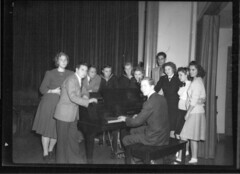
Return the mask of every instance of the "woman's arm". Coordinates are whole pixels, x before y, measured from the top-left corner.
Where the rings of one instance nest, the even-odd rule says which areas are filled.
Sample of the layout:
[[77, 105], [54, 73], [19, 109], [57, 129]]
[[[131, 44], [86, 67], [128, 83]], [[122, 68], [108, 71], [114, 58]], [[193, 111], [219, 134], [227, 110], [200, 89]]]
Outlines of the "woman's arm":
[[163, 77], [165, 76], [160, 77], [160, 78], [155, 87], [156, 88], [154, 88], [157, 93], [162, 89], [163, 83]]
[[50, 76], [50, 72], [48, 71], [46, 71], [44, 78], [41, 84], [39, 89], [42, 95], [43, 94], [48, 93], [49, 89], [49, 85], [51, 80]]

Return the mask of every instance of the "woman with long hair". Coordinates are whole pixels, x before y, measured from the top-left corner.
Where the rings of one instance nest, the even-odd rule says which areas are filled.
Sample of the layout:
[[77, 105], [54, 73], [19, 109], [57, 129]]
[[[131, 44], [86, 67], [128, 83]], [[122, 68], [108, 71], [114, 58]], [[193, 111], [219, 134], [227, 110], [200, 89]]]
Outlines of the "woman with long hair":
[[190, 76], [192, 80], [191, 84], [187, 92], [188, 96], [187, 101], [187, 112], [185, 116], [185, 123], [179, 136], [190, 141], [191, 150], [192, 154], [191, 161], [190, 159], [189, 163], [197, 163], [198, 161], [197, 157], [198, 149], [198, 142], [201, 141], [205, 141], [206, 122], [204, 106], [204, 103], [198, 101], [204, 101], [206, 97], [205, 87], [204, 86], [203, 77], [205, 76], [205, 72], [201, 65], [199, 65], [196, 61], [192, 61], [191, 63], [190, 61], [189, 68]]

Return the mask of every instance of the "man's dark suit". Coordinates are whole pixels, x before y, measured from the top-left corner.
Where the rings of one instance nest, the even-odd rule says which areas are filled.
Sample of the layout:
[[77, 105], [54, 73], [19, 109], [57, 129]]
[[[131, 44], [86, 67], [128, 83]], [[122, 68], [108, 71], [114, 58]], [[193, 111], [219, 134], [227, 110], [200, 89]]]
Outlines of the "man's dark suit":
[[[136, 118], [127, 118], [126, 121], [127, 126], [131, 127], [138, 127], [131, 129], [131, 135], [128, 135], [123, 138], [123, 144], [126, 146], [131, 144], [140, 143], [141, 143], [145, 145], [164, 145], [168, 144], [169, 140], [169, 129], [168, 112], [167, 103], [164, 97], [156, 93], [153, 93], [146, 102], [145, 102], [141, 111], [137, 116]], [[147, 125], [142, 125], [145, 124]]]

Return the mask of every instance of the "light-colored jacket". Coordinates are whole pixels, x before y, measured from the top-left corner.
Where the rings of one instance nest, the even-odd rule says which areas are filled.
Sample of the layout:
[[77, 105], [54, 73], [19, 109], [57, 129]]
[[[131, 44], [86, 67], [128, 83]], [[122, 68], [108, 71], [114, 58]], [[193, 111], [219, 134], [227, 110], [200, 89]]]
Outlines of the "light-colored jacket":
[[193, 80], [187, 92], [188, 96], [187, 103], [187, 108], [190, 105], [194, 106], [193, 111], [192, 109], [191, 114], [196, 113], [205, 113], [204, 107], [204, 103], [198, 103], [199, 99], [205, 99], [206, 97], [206, 93], [203, 80], [201, 77], [197, 77], [197, 78]]
[[83, 98], [83, 95], [89, 96], [89, 94], [86, 89], [82, 86], [82, 90], [77, 77], [76, 74], [72, 74], [74, 75], [69, 76], [63, 83], [61, 87], [61, 94], [60, 99], [56, 107], [54, 118], [56, 118], [58, 120], [66, 122], [73, 122], [77, 119], [79, 119], [79, 105], [83, 106], [88, 107], [89, 101], [88, 99]]
[[154, 80], [155, 84], [156, 85], [160, 78], [160, 73], [162, 77], [164, 75], [162, 67], [158, 66], [158, 67], [153, 68], [151, 74], [151, 78]]
[[97, 74], [96, 75], [93, 79], [91, 79], [90, 83], [88, 77], [87, 77], [83, 80], [83, 84], [85, 88], [89, 91], [94, 92], [98, 92], [100, 85], [101, 81], [101, 77]]

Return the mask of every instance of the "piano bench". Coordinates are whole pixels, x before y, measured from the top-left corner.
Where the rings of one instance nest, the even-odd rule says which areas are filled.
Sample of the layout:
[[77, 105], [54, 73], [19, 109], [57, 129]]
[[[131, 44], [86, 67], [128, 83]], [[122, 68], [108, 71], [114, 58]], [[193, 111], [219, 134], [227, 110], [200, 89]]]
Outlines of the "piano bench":
[[126, 150], [125, 152], [126, 158], [125, 160], [126, 164], [131, 164], [131, 161], [132, 157], [135, 157], [140, 159], [143, 160], [144, 164], [151, 164], [151, 160], [155, 160], [160, 159], [169, 155], [174, 154], [180, 150], [182, 150], [182, 157], [181, 164], [185, 164], [185, 159], [186, 145], [187, 141], [179, 140], [171, 138], [170, 137], [169, 143], [168, 145], [158, 146], [153, 146], [140, 144], [140, 143], [127, 146], [126, 145]]

